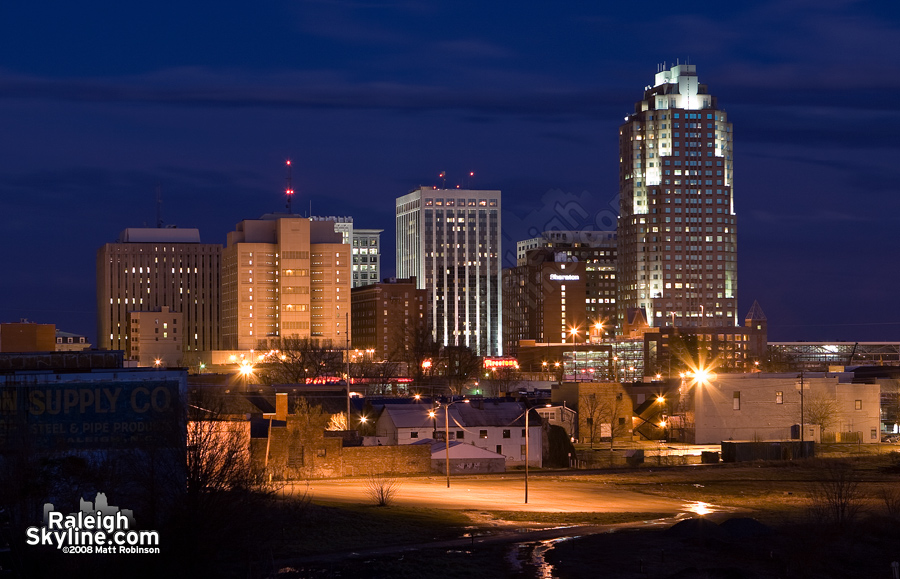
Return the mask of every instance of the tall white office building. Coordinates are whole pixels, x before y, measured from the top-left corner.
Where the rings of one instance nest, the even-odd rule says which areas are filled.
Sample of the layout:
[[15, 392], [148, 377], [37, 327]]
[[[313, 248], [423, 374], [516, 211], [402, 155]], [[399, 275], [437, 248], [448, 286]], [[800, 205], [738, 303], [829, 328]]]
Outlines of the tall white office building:
[[501, 213], [501, 191], [451, 190], [422, 187], [396, 200], [397, 277], [402, 278], [416, 277], [419, 289], [427, 289], [429, 320], [435, 340], [443, 345], [466, 345], [481, 355], [502, 356]]

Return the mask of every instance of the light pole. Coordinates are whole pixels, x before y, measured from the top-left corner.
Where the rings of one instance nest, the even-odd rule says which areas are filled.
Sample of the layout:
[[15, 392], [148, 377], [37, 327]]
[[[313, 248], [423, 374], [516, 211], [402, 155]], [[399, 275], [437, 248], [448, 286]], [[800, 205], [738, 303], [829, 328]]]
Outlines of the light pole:
[[526, 451], [525, 456], [525, 504], [528, 504], [528, 487], [529, 465], [529, 416], [530, 410], [528, 407], [526, 401], [525, 418], [525, 447]]
[[[426, 359], [421, 362], [423, 380], [426, 378], [426, 374], [432, 366], [432, 362], [430, 359]], [[433, 402], [434, 396], [434, 387], [432, 383], [431, 388], [431, 398]], [[430, 376], [429, 379], [430, 382]]]
[[[450, 447], [449, 440], [449, 408], [454, 404], [460, 402], [469, 403], [468, 399], [445, 402], [438, 403], [437, 407], [440, 407], [444, 409], [445, 419], [445, 449], [446, 471], [446, 476], [447, 488], [450, 488], [450, 458], [449, 451]], [[436, 413], [434, 409], [428, 413], [429, 415], [434, 421], [436, 417]]]

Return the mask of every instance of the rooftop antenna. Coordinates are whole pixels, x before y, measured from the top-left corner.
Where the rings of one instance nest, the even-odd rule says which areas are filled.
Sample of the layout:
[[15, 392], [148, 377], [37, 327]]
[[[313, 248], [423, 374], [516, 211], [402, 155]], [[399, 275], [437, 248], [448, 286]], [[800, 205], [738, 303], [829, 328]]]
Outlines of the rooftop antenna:
[[286, 163], [286, 188], [285, 192], [286, 196], [286, 207], [289, 215], [293, 215], [292, 208], [292, 201], [294, 193], [292, 186], [292, 167], [291, 160], [287, 158]]
[[474, 172], [470, 171], [468, 175], [467, 184], [467, 189], [471, 189], [471, 183], [474, 178]]
[[439, 177], [442, 181], [442, 187], [440, 188], [445, 189], [446, 187], [446, 171], [441, 171], [439, 175]]
[[163, 225], [161, 215], [161, 208], [162, 204], [161, 195], [161, 188], [159, 184], [157, 184], [156, 189], [156, 227], [161, 229]]

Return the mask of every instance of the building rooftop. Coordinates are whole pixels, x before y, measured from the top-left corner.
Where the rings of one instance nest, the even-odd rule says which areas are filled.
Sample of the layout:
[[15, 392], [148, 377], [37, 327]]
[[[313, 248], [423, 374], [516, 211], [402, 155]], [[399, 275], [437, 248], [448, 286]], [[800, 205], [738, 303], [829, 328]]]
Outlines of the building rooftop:
[[181, 229], [173, 227], [165, 228], [127, 228], [119, 235], [118, 243], [201, 243], [200, 236], [198, 229], [191, 228]]

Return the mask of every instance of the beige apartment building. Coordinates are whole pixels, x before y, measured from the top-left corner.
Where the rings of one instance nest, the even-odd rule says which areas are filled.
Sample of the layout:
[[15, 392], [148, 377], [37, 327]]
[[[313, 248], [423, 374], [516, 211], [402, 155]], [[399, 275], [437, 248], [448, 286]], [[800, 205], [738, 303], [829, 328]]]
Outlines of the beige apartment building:
[[283, 337], [316, 338], [344, 348], [349, 338], [351, 271], [350, 245], [342, 243], [341, 235], [330, 221], [313, 221], [293, 215], [267, 214], [258, 219], [241, 221], [228, 235], [226, 248], [223, 253], [222, 280], [222, 345], [225, 350], [257, 350], [264, 342]]
[[194, 354], [219, 348], [219, 270], [222, 247], [216, 244], [201, 244], [198, 229], [160, 228], [130, 228], [123, 231], [116, 242], [103, 245], [97, 252], [98, 349], [129, 351], [129, 326], [132, 312], [158, 312], [163, 306], [183, 315], [182, 347], [186, 364], [193, 363]]

